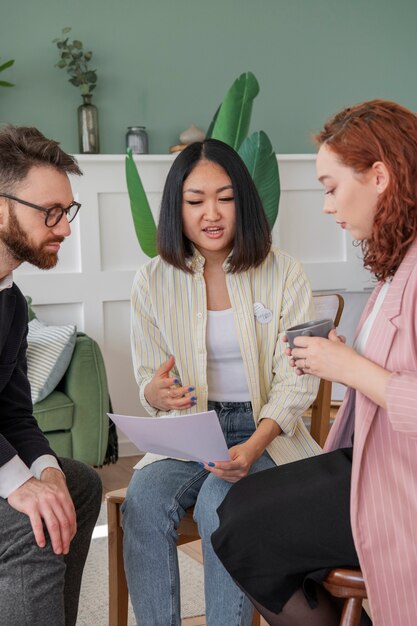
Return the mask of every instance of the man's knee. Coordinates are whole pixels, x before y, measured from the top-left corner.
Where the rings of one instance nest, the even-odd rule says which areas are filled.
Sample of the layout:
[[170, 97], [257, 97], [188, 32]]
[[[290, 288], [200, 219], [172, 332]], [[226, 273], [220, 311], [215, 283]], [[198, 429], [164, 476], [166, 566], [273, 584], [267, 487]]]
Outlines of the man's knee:
[[62, 468], [66, 477], [67, 485], [77, 513], [89, 515], [96, 519], [98, 515], [102, 499], [102, 485], [100, 477], [94, 469], [87, 465], [78, 461], [72, 459], [60, 458]]

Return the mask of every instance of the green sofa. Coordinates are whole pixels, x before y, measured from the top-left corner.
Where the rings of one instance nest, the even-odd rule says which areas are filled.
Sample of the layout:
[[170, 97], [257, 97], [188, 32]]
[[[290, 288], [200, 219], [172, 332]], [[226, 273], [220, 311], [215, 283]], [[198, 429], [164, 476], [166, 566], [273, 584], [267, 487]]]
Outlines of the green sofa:
[[[58, 387], [44, 399], [34, 405], [34, 415], [41, 429], [47, 437], [52, 448], [57, 455], [72, 458], [96, 466], [101, 466], [105, 458], [109, 436], [109, 396], [106, 373], [103, 358], [98, 344], [90, 337], [82, 333], [77, 333], [76, 343], [70, 364]], [[33, 319], [35, 315], [29, 304], [29, 318]]]

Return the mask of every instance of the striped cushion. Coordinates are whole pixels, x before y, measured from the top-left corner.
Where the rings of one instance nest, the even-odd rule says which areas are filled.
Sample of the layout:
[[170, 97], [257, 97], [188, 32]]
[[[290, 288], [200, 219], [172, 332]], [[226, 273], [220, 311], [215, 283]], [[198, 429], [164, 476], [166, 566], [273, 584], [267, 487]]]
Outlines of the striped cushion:
[[31, 387], [32, 400], [34, 404], [48, 396], [56, 387], [65, 373], [71, 360], [76, 340], [76, 326], [72, 325], [58, 326], [47, 326], [35, 319], [29, 322], [27, 359], [28, 375]]

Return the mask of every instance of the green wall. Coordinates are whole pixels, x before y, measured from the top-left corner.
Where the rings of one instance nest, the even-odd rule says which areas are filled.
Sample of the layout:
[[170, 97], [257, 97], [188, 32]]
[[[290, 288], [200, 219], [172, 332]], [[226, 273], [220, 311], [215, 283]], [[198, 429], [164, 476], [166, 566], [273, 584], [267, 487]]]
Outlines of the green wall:
[[251, 69], [259, 80], [261, 91], [254, 103], [252, 130], [263, 129], [268, 133], [277, 153], [301, 153], [315, 151], [309, 133], [319, 129], [326, 117], [345, 105], [376, 97], [396, 100], [417, 111], [417, 0], [238, 0], [36, 0], [2, 0], [0, 62], [15, 57], [15, 65], [0, 76], [15, 83], [12, 89], [0, 88], [0, 122], [36, 125], [47, 135], [59, 140], [67, 151], [78, 152], [76, 110], [81, 101], [78, 89], [68, 83], [65, 71], [54, 68], [58, 53], [52, 42], [64, 26], [72, 26], [72, 35], [94, 52], [93, 59], [99, 78], [93, 101], [99, 108], [101, 149], [103, 153], [124, 153], [124, 136], [128, 125], [140, 124], [147, 126], [151, 153], [166, 153], [170, 145], [178, 142], [178, 134], [193, 122], [206, 129], [227, 88], [240, 73]]

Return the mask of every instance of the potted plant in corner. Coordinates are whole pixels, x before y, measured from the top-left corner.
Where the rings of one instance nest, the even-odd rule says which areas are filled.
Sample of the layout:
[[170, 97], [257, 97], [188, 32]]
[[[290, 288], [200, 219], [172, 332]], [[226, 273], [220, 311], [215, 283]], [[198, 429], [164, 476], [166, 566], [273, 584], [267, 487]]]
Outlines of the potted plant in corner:
[[72, 85], [80, 88], [81, 95], [83, 99], [83, 103], [78, 108], [79, 151], [83, 154], [95, 154], [99, 153], [99, 139], [98, 112], [96, 106], [91, 103], [92, 93], [96, 86], [97, 80], [97, 75], [96, 70], [89, 69], [89, 64], [93, 54], [91, 51], [84, 52], [82, 41], [76, 40], [70, 41], [67, 34], [71, 31], [71, 27], [67, 27], [62, 30], [62, 37], [53, 40], [57, 47], [59, 52], [59, 60], [55, 66], [61, 69], [65, 69], [70, 76], [69, 81]]
[[[280, 183], [277, 159], [268, 136], [262, 131], [257, 131], [248, 136], [253, 101], [259, 92], [259, 85], [255, 76], [250, 72], [246, 72], [237, 78], [228, 91], [222, 103], [218, 109], [208, 129], [207, 136], [226, 142], [237, 151], [245, 163], [254, 181], [262, 201], [267, 218], [272, 228], [277, 218], [280, 194]], [[156, 225], [136, 166], [130, 150], [125, 160], [127, 185], [130, 201], [133, 220], [138, 241], [141, 248], [147, 256], [152, 257], [157, 256], [156, 237]]]

